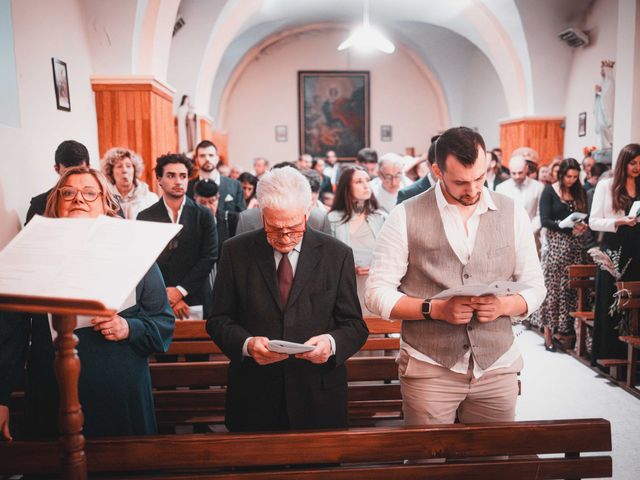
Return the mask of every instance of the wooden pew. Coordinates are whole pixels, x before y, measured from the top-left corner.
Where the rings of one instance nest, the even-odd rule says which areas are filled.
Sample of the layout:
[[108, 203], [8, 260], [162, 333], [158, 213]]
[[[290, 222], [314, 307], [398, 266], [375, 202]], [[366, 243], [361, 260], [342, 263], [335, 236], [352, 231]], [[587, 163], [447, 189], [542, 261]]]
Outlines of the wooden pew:
[[625, 385], [628, 390], [637, 395], [638, 393], [636, 387], [638, 368], [638, 351], [640, 347], [640, 281], [632, 282], [618, 282], [617, 287], [618, 291], [626, 291], [626, 294], [621, 296], [619, 303], [620, 310], [627, 311], [629, 318], [629, 334], [618, 338], [627, 345], [627, 358], [625, 363], [626, 369], [626, 378]]
[[[448, 425], [292, 432], [284, 433], [207, 434], [89, 439], [85, 447], [89, 474], [103, 478], [190, 479], [368, 479], [416, 479], [420, 478], [457, 479], [521, 479], [602, 478], [612, 476], [612, 458], [602, 452], [611, 452], [611, 431], [609, 422], [603, 419], [584, 419], [486, 424], [480, 425]], [[54, 442], [16, 442], [0, 444], [0, 474], [16, 473], [54, 475], [59, 469], [59, 445]], [[432, 458], [447, 458], [447, 463], [404, 463]], [[539, 458], [539, 454], [561, 454], [553, 457]], [[587, 453], [600, 452], [593, 456], [580, 456]]]
[[[208, 336], [203, 320], [176, 321], [174, 339], [168, 353], [179, 355], [179, 361], [170, 363], [154, 362], [150, 364], [157, 420], [162, 431], [168, 432], [178, 425], [213, 424], [223, 422], [228, 360]], [[370, 425], [379, 420], [402, 420], [402, 402], [395, 361], [395, 351], [399, 350], [399, 338], [369, 337], [362, 350], [392, 352], [394, 355], [381, 355], [370, 357], [353, 357], [347, 361], [349, 416], [351, 425]], [[366, 321], [371, 334], [396, 334], [400, 332], [401, 322], [384, 320], [369, 316]], [[185, 362], [187, 354], [207, 354], [216, 359], [208, 362]]]
[[597, 269], [597, 265], [571, 265], [568, 270], [569, 280], [569, 288], [577, 290], [577, 310], [568, 314], [576, 320], [576, 348], [575, 352], [578, 357], [583, 358], [588, 358], [586, 346], [587, 332], [588, 329], [593, 329], [594, 313], [590, 306], [590, 297], [595, 293], [595, 280]]

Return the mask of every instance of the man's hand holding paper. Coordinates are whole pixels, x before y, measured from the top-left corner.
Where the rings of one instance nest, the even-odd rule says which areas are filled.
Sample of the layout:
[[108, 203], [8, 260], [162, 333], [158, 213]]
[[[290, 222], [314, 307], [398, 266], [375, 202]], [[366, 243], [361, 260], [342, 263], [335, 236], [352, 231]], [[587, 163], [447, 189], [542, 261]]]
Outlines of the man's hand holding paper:
[[268, 345], [269, 339], [266, 337], [253, 337], [248, 341], [247, 350], [251, 357], [260, 365], [266, 365], [278, 362], [288, 358], [287, 354], [280, 353], [269, 350]]

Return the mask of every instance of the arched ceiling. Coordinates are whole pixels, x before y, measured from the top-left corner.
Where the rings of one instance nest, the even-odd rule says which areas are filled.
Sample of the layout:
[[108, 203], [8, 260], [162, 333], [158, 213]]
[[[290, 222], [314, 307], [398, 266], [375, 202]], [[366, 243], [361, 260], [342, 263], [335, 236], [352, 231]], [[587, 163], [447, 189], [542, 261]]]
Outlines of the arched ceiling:
[[[536, 22], [548, 20], [554, 29], [562, 25], [575, 26], [592, 0], [446, 0], [370, 0], [371, 22], [393, 39], [411, 48], [436, 76], [443, 88], [452, 120], [461, 106], [455, 102], [460, 85], [470, 80], [459, 76], [461, 62], [479, 50], [485, 55], [495, 70], [503, 89], [510, 118], [537, 113], [534, 83], [536, 60], [531, 58], [531, 52], [537, 55], [535, 29], [525, 25], [535, 8], [547, 10], [534, 16]], [[254, 48], [282, 31], [293, 31], [309, 24], [355, 25], [362, 20], [363, 0], [182, 0], [177, 13], [187, 22], [173, 39], [167, 79], [179, 93], [191, 94], [198, 112], [217, 115], [223, 93], [236, 68]]]

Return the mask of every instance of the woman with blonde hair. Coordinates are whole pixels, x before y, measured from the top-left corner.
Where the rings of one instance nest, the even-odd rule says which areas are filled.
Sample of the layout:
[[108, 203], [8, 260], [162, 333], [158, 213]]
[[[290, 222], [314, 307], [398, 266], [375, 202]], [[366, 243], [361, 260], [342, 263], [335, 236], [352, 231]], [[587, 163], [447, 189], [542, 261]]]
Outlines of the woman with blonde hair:
[[[154, 264], [141, 280], [121, 311], [110, 317], [95, 317], [91, 319], [92, 326], [76, 329], [74, 333], [79, 339], [77, 351], [82, 363], [78, 387], [84, 416], [83, 434], [89, 437], [153, 434], [157, 432], [148, 358], [152, 353], [166, 351], [173, 336], [174, 318], [159, 268]], [[55, 350], [47, 316], [35, 314], [16, 314], [17, 318], [5, 321], [0, 329], [0, 378], [9, 379], [21, 374], [27, 364], [27, 379], [25, 401], [27, 436], [35, 438], [48, 438], [59, 436], [56, 424], [58, 405], [58, 390], [53, 367]], [[48, 198], [45, 216], [61, 218], [93, 218], [103, 215], [117, 217], [118, 205], [104, 177], [99, 171], [84, 166], [70, 168], [61, 177]], [[10, 440], [8, 402], [12, 387], [0, 381], [0, 437]], [[70, 245], [59, 245], [61, 253], [82, 246]]]
[[111, 183], [110, 189], [114, 195], [127, 219], [136, 219], [137, 213], [159, 201], [157, 195], [150, 190], [147, 184], [140, 179], [144, 167], [141, 158], [133, 151], [125, 148], [118, 147], [109, 149], [101, 160], [101, 166], [102, 172]]

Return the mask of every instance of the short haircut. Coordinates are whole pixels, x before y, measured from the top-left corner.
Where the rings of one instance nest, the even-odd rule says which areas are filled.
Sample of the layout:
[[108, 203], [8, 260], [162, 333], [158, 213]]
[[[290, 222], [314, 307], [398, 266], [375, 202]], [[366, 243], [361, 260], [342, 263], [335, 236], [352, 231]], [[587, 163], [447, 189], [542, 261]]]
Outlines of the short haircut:
[[194, 187], [194, 191], [195, 195], [206, 198], [210, 198], [215, 196], [219, 193], [219, 188], [217, 184], [213, 181], [209, 179], [204, 179], [195, 183]]
[[594, 177], [599, 177], [605, 172], [609, 170], [609, 165], [602, 163], [596, 162], [591, 168], [591, 176]]
[[195, 147], [194, 152], [194, 159], [197, 157], [199, 148], [203, 148], [214, 147], [217, 153], [218, 149], [217, 147], [212, 141], [208, 140], [203, 140]]
[[367, 147], [362, 149], [358, 151], [356, 158], [358, 163], [378, 163], [378, 155], [376, 150]]
[[467, 167], [474, 165], [478, 156], [478, 147], [486, 152], [485, 142], [480, 134], [467, 127], [454, 127], [445, 131], [437, 140], [435, 148], [436, 162], [441, 171], [446, 171], [446, 160], [450, 154], [455, 157], [458, 162]]
[[101, 161], [101, 170], [102, 172], [112, 184], [115, 184], [115, 179], [113, 175], [113, 170], [117, 162], [122, 159], [129, 158], [134, 168], [134, 177], [133, 182], [137, 187], [138, 178], [142, 173], [144, 168], [142, 160], [135, 152], [129, 149], [120, 147], [116, 147], [107, 151]]
[[156, 176], [159, 178], [163, 176], [164, 171], [164, 167], [169, 164], [179, 163], [183, 164], [187, 169], [189, 178], [193, 172], [193, 162], [189, 158], [182, 154], [167, 154], [157, 158], [155, 169]]
[[306, 211], [311, 207], [311, 189], [308, 180], [296, 169], [289, 167], [285, 167], [277, 169], [273, 169], [265, 173], [258, 183], [257, 190], [257, 197], [260, 209], [269, 208], [284, 210], [303, 209]]
[[435, 163], [435, 145], [440, 135], [436, 135], [431, 137], [430, 141], [430, 145], [428, 150], [427, 157], [428, 162], [432, 165]]
[[89, 153], [86, 147], [82, 143], [72, 140], [66, 140], [59, 144], [55, 152], [55, 165], [61, 165], [67, 168], [84, 165], [89, 165], [90, 161]]
[[305, 169], [300, 171], [300, 172], [308, 181], [310, 185], [312, 193], [318, 193], [320, 190], [322, 179], [320, 175], [316, 170], [310, 169]]
[[296, 164], [292, 162], [286, 161], [284, 162], [280, 162], [272, 166], [272, 169], [278, 169], [286, 167], [290, 167], [295, 169], [298, 170], [298, 168]]

